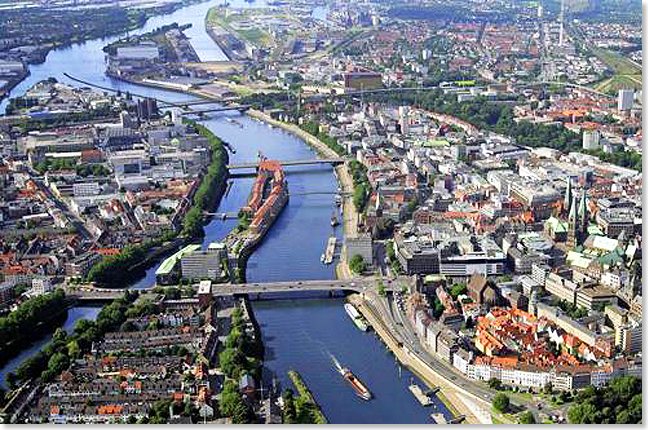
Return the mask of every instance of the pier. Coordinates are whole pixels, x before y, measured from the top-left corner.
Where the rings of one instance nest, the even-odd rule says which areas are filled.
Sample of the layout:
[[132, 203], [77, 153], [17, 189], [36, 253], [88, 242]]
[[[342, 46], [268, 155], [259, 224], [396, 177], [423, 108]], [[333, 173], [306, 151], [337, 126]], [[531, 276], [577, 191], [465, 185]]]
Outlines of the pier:
[[328, 241], [327, 246], [325, 252], [325, 257], [323, 262], [328, 265], [332, 263], [334, 256], [335, 247], [337, 240], [336, 236], [331, 236]]
[[411, 384], [408, 388], [414, 395], [417, 400], [424, 406], [428, 406], [432, 403], [431, 400], [427, 394], [425, 394], [419, 386], [415, 384]]

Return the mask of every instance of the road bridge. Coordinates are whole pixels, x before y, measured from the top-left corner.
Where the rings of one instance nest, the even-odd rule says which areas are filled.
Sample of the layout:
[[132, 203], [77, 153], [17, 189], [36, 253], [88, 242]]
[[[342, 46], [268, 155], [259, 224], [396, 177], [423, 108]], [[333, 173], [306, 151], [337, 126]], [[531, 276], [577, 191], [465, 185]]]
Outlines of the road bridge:
[[216, 284], [212, 285], [212, 294], [215, 296], [224, 296], [240, 294], [250, 294], [274, 292], [326, 291], [352, 291], [361, 293], [369, 289], [376, 289], [381, 281], [386, 291], [390, 291], [410, 285], [410, 283], [415, 282], [413, 278], [403, 276], [393, 280], [391, 279], [382, 279], [374, 277], [356, 278], [341, 280], [314, 280], [292, 281], [270, 282], [235, 284]]
[[[340, 164], [344, 163], [345, 159], [337, 157], [339, 158], [323, 158], [304, 160], [277, 161], [280, 165], [285, 166], [314, 165], [321, 164]], [[226, 166], [230, 170], [245, 169], [258, 168], [260, 162], [250, 162], [252, 163], [233, 164]]]
[[[359, 277], [342, 280], [333, 279], [323, 280], [282, 281], [274, 282], [247, 283], [227, 284], [212, 284], [212, 294], [217, 297], [244, 294], [251, 294], [277, 292], [322, 291], [352, 291], [360, 293], [372, 289], [376, 289], [381, 283], [386, 291], [399, 290], [404, 287], [409, 287], [416, 282], [415, 277], [401, 276], [395, 278], [367, 277]], [[80, 301], [110, 301], [122, 297], [126, 289], [88, 288], [68, 292], [67, 295]], [[153, 289], [155, 285], [145, 289], [131, 290], [144, 293]]]
[[233, 105], [229, 106], [207, 109], [201, 110], [190, 110], [182, 111], [182, 116], [197, 115], [203, 115], [201, 114], [220, 112], [236, 110], [242, 112], [248, 110], [250, 107], [250, 105]]

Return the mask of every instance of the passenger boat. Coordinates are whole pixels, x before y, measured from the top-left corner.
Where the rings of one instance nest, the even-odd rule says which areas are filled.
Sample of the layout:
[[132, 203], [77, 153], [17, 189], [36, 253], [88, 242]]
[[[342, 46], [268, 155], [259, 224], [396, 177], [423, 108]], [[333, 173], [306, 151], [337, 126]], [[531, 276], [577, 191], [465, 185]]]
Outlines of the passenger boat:
[[372, 398], [372, 394], [362, 382], [347, 368], [341, 368], [340, 372], [344, 378], [352, 387], [358, 396], [363, 400], [368, 401]]

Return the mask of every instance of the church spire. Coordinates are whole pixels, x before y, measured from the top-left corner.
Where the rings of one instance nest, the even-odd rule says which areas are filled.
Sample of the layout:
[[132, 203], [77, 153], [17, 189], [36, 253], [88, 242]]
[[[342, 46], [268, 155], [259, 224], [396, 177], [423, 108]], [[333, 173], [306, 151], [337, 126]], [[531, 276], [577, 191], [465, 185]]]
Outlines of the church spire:
[[588, 217], [587, 212], [587, 190], [585, 189], [582, 196], [580, 201], [579, 212], [581, 227], [584, 230], [584, 232], [587, 226]]
[[570, 213], [570, 208], [572, 201], [573, 194], [572, 189], [572, 183], [571, 178], [568, 177], [567, 182], [567, 188], [565, 193], [564, 202], [564, 208], [567, 213]]
[[567, 240], [567, 245], [572, 249], [576, 247], [580, 244], [581, 236], [581, 231], [579, 227], [578, 204], [578, 197], [574, 195], [572, 199], [571, 206], [568, 219], [569, 226]]

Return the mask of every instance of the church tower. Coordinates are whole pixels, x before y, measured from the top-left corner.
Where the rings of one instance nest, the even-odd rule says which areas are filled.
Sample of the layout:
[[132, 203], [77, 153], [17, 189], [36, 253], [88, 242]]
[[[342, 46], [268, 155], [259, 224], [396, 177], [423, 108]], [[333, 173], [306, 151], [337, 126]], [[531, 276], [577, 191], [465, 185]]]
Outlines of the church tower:
[[563, 209], [565, 213], [569, 214], [570, 212], [573, 195], [571, 178], [568, 178], [567, 183], [567, 188], [565, 193]]
[[566, 243], [570, 248], [574, 248], [580, 244], [581, 230], [579, 225], [578, 202], [578, 196], [573, 196], [568, 219], [569, 227], [567, 239]]

